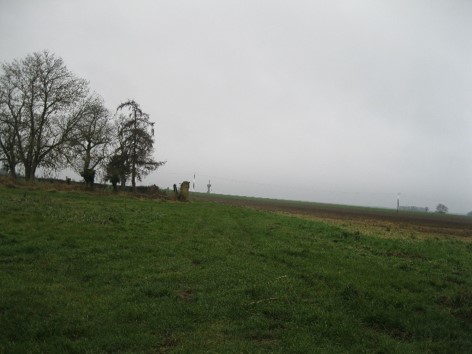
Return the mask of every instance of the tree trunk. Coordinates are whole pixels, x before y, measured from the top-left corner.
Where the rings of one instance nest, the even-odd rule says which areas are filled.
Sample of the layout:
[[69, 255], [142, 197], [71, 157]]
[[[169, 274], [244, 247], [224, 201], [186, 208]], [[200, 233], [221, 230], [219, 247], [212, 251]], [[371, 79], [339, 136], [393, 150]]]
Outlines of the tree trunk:
[[133, 135], [134, 133], [133, 142], [133, 146], [132, 165], [132, 187], [134, 194], [136, 191], [136, 159], [137, 161], [136, 153], [137, 139], [136, 135], [137, 127], [137, 119], [136, 110], [134, 110], [134, 130]]
[[25, 164], [25, 179], [27, 180], [31, 180], [31, 167], [29, 165]]
[[15, 158], [13, 157], [7, 156], [7, 162], [3, 165], [8, 169], [8, 173], [11, 179], [16, 180], [17, 176], [16, 171], [16, 167], [17, 163]]
[[89, 142], [85, 151], [84, 163], [83, 170], [84, 171], [85, 171], [90, 168], [91, 156], [91, 151], [92, 149]]
[[13, 178], [11, 179], [16, 180], [17, 176], [16, 173], [15, 166], [13, 166], [9, 168], [9, 172], [10, 178]]
[[136, 185], [135, 174], [135, 170], [133, 170], [132, 177], [132, 186], [133, 192], [136, 192]]
[[26, 180], [31, 182], [34, 181], [35, 177], [36, 166], [34, 165], [25, 165], [25, 178]]

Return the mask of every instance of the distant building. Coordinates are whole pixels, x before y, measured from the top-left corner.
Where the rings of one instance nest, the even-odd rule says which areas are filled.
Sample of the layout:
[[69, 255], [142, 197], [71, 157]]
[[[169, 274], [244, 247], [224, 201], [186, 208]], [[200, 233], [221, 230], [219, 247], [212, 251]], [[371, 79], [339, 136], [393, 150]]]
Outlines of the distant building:
[[405, 211], [420, 212], [428, 212], [429, 210], [429, 208], [428, 207], [424, 207], [408, 206], [401, 206], [400, 205], [399, 210]]

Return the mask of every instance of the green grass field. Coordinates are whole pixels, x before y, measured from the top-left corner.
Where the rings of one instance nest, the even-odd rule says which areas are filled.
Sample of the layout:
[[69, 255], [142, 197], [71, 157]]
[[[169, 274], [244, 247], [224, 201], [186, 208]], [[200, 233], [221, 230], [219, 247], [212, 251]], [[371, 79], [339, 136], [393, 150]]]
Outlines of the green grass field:
[[202, 353], [254, 353], [261, 352], [302, 353], [314, 352], [437, 353], [472, 353], [472, 244], [456, 240], [385, 238], [350, 231], [324, 221], [315, 221], [204, 201], [186, 203], [170, 202], [119, 196], [0, 187], [0, 353], [110, 352], [154, 353], [167, 352]]

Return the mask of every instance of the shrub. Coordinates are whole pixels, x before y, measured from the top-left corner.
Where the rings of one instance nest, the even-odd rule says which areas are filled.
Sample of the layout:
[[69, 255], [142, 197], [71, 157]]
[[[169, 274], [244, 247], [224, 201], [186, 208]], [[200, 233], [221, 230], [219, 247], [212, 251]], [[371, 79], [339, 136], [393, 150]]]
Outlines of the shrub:
[[94, 183], [95, 175], [95, 170], [91, 169], [85, 169], [84, 171], [80, 172], [80, 175], [83, 177], [86, 184], [87, 185], [92, 187]]

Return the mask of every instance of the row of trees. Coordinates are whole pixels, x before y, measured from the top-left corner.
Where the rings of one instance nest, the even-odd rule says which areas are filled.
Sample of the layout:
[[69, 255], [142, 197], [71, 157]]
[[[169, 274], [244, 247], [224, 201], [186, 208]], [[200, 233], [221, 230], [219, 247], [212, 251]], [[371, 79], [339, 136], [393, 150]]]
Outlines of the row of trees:
[[39, 168], [58, 170], [70, 167], [82, 176], [87, 183], [93, 184], [97, 172], [101, 173], [105, 180], [111, 181], [115, 187], [119, 182], [123, 187], [130, 178], [132, 186], [136, 188], [136, 181], [164, 164], [153, 159], [154, 125], [136, 102], [132, 100], [120, 104], [113, 115], [105, 106], [103, 99], [95, 93], [91, 93], [87, 81], [77, 77], [67, 69], [62, 59], [47, 51], [33, 53], [23, 59], [3, 64], [0, 79], [0, 159], [12, 178], [16, 178], [20, 168], [23, 172], [26, 179], [32, 181]]

